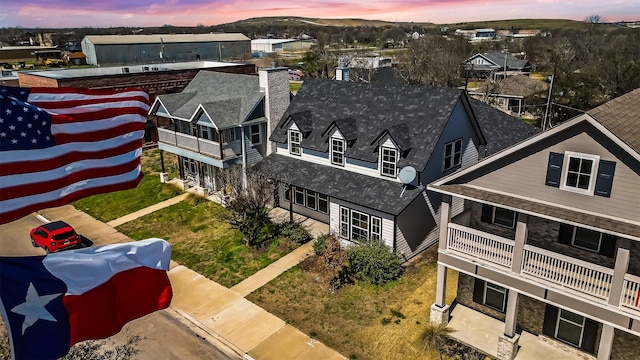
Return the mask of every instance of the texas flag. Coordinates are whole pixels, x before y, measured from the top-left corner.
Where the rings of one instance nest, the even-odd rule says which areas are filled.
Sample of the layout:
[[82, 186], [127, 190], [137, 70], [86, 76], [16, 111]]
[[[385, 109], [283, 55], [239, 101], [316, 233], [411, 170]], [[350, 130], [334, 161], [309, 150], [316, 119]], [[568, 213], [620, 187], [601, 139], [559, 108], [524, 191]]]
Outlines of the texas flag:
[[44, 256], [20, 257], [0, 257], [0, 297], [2, 314], [8, 329], [13, 359], [57, 359], [67, 354], [71, 346], [80, 341], [91, 339], [102, 339], [117, 334], [126, 323], [169, 306], [172, 298], [172, 290], [167, 273], [169, 269], [171, 246], [165, 240], [153, 238], [134, 242], [93, 247], [54, 253]]

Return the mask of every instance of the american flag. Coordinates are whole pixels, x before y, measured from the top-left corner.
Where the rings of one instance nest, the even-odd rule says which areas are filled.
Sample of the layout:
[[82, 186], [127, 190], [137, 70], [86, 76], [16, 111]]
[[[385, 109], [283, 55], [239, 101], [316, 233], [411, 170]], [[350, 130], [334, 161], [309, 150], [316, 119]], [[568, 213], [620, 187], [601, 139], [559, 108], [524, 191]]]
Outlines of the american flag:
[[65, 88], [21, 88], [0, 86], [0, 224], [10, 222], [41, 209], [68, 204], [81, 198], [97, 194], [135, 188], [142, 177], [140, 159], [149, 102], [149, 95], [141, 90], [108, 91]]

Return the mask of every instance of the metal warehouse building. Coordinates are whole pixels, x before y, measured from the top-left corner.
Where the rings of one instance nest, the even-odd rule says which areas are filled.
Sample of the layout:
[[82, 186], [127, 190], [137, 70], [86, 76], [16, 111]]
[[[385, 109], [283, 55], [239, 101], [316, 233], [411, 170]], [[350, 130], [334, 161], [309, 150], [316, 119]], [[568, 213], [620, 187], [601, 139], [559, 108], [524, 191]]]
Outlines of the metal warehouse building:
[[204, 60], [243, 59], [250, 59], [251, 49], [251, 40], [243, 34], [237, 33], [222, 33], [218, 34], [168, 34], [146, 35], [88, 35], [81, 42], [82, 50], [86, 57], [87, 63], [98, 66], [107, 66], [192, 61]]

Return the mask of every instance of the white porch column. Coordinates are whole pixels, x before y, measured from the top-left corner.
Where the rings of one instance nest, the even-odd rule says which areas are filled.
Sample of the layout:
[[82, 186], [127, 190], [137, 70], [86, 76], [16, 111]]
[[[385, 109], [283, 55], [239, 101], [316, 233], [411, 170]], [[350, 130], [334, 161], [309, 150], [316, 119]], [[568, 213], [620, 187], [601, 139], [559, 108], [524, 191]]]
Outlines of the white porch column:
[[517, 219], [514, 248], [512, 264], [511, 271], [515, 273], [520, 273], [521, 271], [524, 252], [524, 246], [527, 242], [528, 234], [528, 217], [526, 214], [518, 213]]
[[437, 277], [436, 292], [436, 296], [435, 303], [431, 306], [430, 313], [430, 322], [434, 324], [438, 324], [440, 323], [447, 324], [449, 319], [449, 305], [446, 304], [446, 289], [447, 267], [438, 263]]
[[242, 157], [242, 190], [246, 190], [248, 185], [247, 182], [247, 152], [245, 138], [245, 129], [244, 127], [240, 127], [241, 131], [241, 135]]
[[622, 238], [623, 239], [618, 239], [618, 247], [616, 255], [614, 271], [611, 292], [608, 301], [609, 304], [615, 306], [619, 306], [621, 296], [624, 284], [624, 277], [628, 270], [630, 253], [630, 240]]
[[440, 219], [439, 243], [439, 249], [446, 250], [447, 248], [448, 229], [448, 225], [451, 220], [451, 212], [452, 196], [445, 194], [442, 199], [440, 211], [441, 211]]
[[611, 325], [603, 324], [602, 329], [598, 351], [597, 356], [597, 360], [607, 360], [610, 358], [614, 336], [614, 329]]
[[505, 320], [505, 327], [504, 334], [499, 337], [498, 341], [497, 358], [504, 360], [513, 360], [517, 353], [519, 339], [520, 335], [516, 333], [517, 320], [519, 297], [519, 293], [513, 290], [509, 289]]

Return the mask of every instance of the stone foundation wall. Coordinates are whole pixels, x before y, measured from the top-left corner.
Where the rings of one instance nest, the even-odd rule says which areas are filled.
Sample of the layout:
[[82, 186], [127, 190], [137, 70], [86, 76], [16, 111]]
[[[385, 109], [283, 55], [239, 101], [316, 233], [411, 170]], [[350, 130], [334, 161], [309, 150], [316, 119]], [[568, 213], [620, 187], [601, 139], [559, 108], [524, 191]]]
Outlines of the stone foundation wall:
[[612, 350], [610, 360], [622, 360], [635, 359], [640, 358], [640, 337], [631, 334], [621, 330], [615, 329], [614, 332], [614, 337]]

